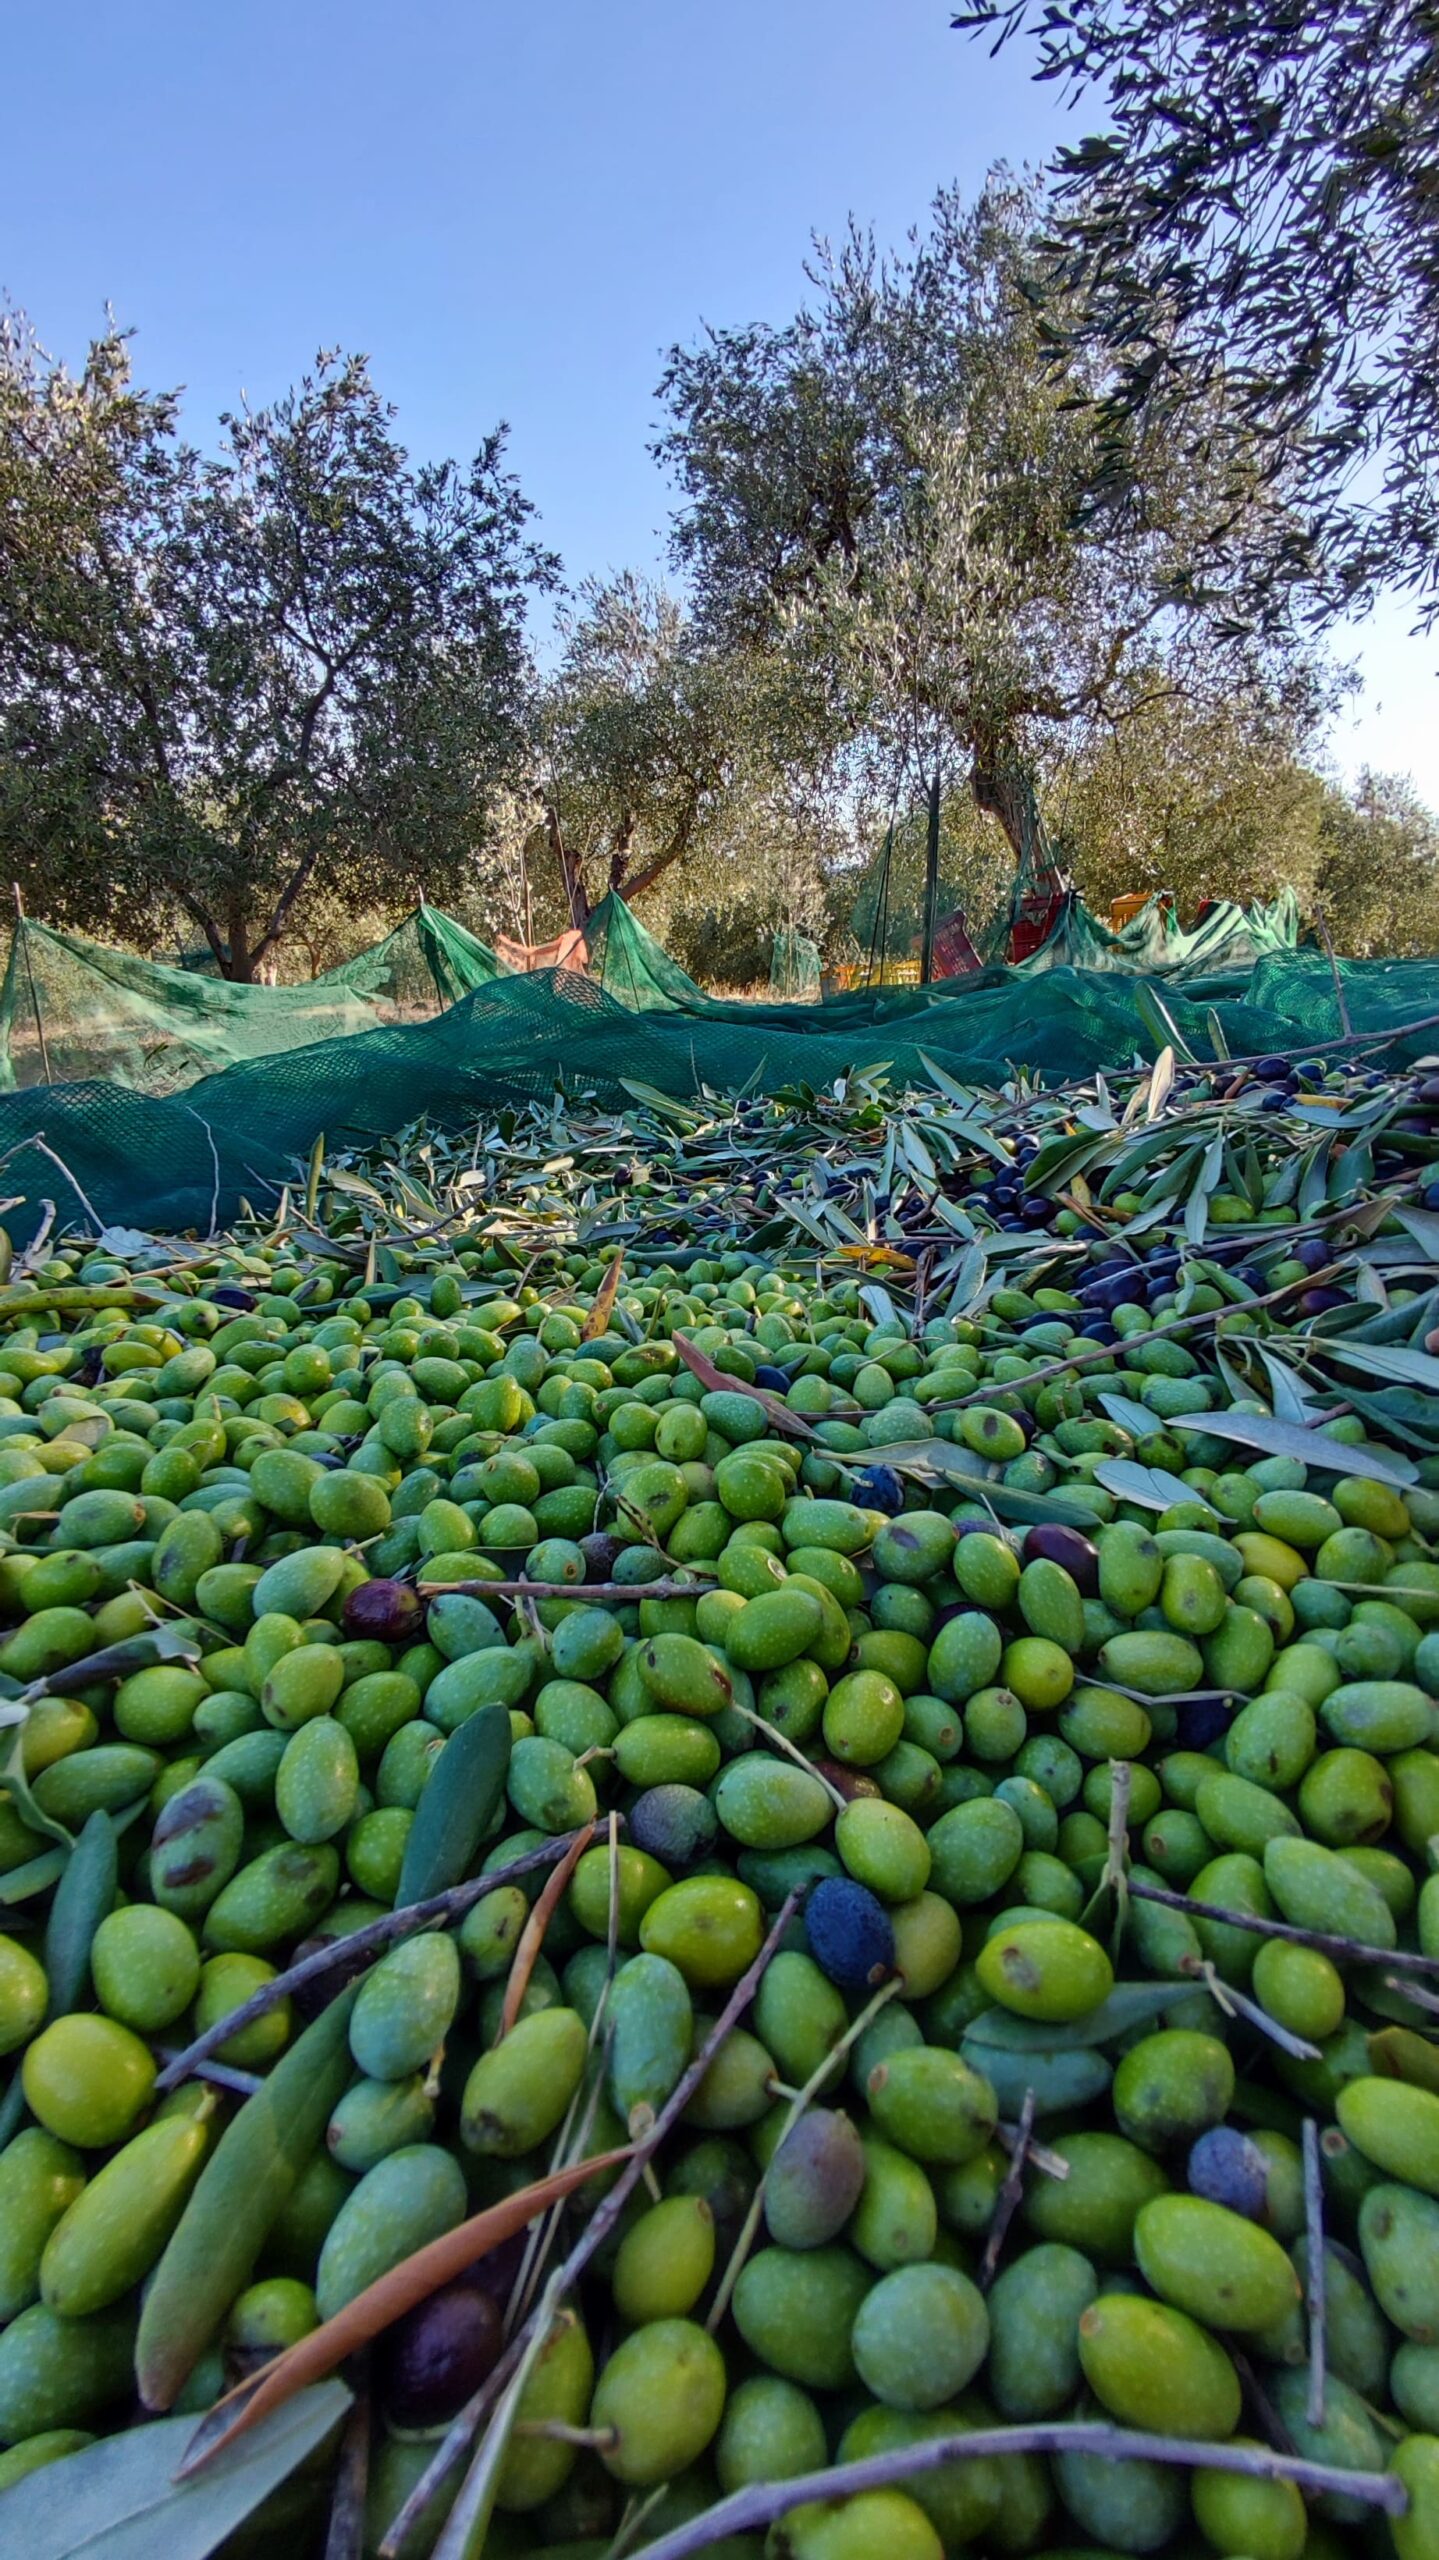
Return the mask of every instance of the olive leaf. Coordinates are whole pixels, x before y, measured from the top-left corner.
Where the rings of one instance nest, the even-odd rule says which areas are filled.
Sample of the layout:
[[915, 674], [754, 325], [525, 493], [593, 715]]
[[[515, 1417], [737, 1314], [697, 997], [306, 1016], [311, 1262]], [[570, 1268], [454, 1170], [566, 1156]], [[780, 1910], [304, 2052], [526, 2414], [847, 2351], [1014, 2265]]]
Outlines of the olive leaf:
[[677, 1332], [673, 1337], [674, 1348], [685, 1365], [708, 1392], [740, 1392], [759, 1405], [775, 1428], [783, 1434], [804, 1439], [814, 1439], [813, 1427], [780, 1397], [767, 1389], [740, 1381], [733, 1374], [720, 1371], [686, 1335]]
[[951, 1318], [969, 1313], [976, 1307], [984, 1287], [986, 1270], [986, 1258], [983, 1245], [977, 1240], [968, 1244], [959, 1262], [946, 1311]]
[[1044, 2054], [1101, 2048], [1151, 2021], [1181, 1999], [1192, 1996], [1190, 1986], [1172, 1981], [1117, 1982], [1102, 2003], [1078, 2019], [1060, 2023], [1025, 2019], [996, 2006], [982, 2012], [964, 2029], [965, 2043], [1036, 2058]]
[[1402, 1488], [1417, 1481], [1418, 1470], [1412, 1461], [1396, 1456], [1385, 1457], [1365, 1447], [1354, 1447], [1319, 1432], [1260, 1414], [1203, 1411], [1176, 1417], [1169, 1427], [1178, 1432], [1209, 1433], [1273, 1455], [1289, 1456], [1341, 1476], [1356, 1476]]
[[879, 1463], [924, 1481], [943, 1481], [994, 1510], [999, 1517], [1017, 1520], [1053, 1521], [1090, 1530], [1096, 1525], [1094, 1511], [1059, 1494], [1041, 1494], [983, 1477], [969, 1452], [948, 1441], [937, 1438], [885, 1444], [860, 1453], [828, 1452], [836, 1464], [854, 1473]]
[[1102, 1391], [1099, 1400], [1105, 1413], [1124, 1430], [1140, 1439], [1159, 1429], [1158, 1419], [1149, 1409], [1134, 1399], [1116, 1392]]
[[136, 2352], [136, 2373], [142, 2399], [151, 2408], [169, 2407], [245, 2282], [295, 2182], [311, 2158], [352, 2071], [347, 2028], [359, 1985], [351, 1983], [299, 2036], [226, 2128], [203, 2169], [150, 2282], [142, 2308]]
[[[1106, 1491], [1119, 1498], [1158, 1512], [1165, 1512], [1177, 1503], [1190, 1503], [1194, 1498], [1193, 1488], [1163, 1469], [1153, 1468], [1126, 1459], [1104, 1459], [1094, 1467], [1093, 1475]], [[1121, 1400], [1104, 1398], [1106, 1405]]]
[[97, 1809], [89, 1816], [70, 1853], [52, 1902], [44, 1938], [44, 1967], [49, 1986], [50, 2014], [57, 2016], [73, 2009], [88, 1979], [91, 1948], [97, 1928], [112, 1908], [118, 1880], [117, 1838], [114, 1825], [107, 1811]]
[[1166, 1046], [1188, 1065], [1197, 1063], [1193, 1048], [1185, 1039], [1173, 1017], [1155, 989], [1143, 980], [1137, 980], [1134, 987], [1134, 1009], [1162, 1050]]
[[32, 2560], [185, 2560], [205, 2560], [325, 2439], [344, 2416], [353, 2396], [343, 2383], [331, 2379], [297, 2397], [197, 2476], [177, 2482], [173, 2473], [194, 2430], [193, 2416], [160, 2420], [110, 2436], [24, 2478], [0, 2496], [0, 2548]]
[[972, 2032], [967, 2029], [960, 2045], [961, 2057], [990, 2081], [1002, 2115], [1015, 2118], [1032, 2092], [1036, 2115], [1068, 2114], [1092, 2103], [1108, 2090], [1113, 2067], [1097, 2049], [1041, 2050], [1018, 2053], [972, 2040]]
[[[1012, 1159], [1009, 1153], [977, 1119], [968, 1117], [946, 1123], [951, 1134], [980, 1149], [1006, 1168], [1011, 1167]], [[940, 1092], [972, 1113], [976, 1098], [957, 1083], [925, 1052], [919, 1051], [919, 1061]]]
[[1145, 1116], [1147, 1121], [1154, 1122], [1160, 1117], [1173, 1085], [1175, 1073], [1175, 1050], [1171, 1044], [1166, 1044], [1161, 1050], [1155, 1062], [1145, 1103]]
[[407, 1839], [395, 1899], [396, 1909], [423, 1900], [461, 1880], [466, 1874], [504, 1791], [512, 1743], [510, 1712], [499, 1704], [479, 1707], [456, 1728], [440, 1751], [419, 1800]]
[[1439, 1387], [1439, 1359], [1404, 1345], [1390, 1346], [1366, 1342], [1360, 1347], [1336, 1338], [1326, 1342], [1325, 1349], [1328, 1356], [1368, 1373], [1432, 1388]]
[[1396, 1385], [1368, 1392], [1349, 1382], [1346, 1387], [1346, 1400], [1353, 1411], [1389, 1441], [1399, 1441], [1427, 1456], [1439, 1445], [1439, 1410], [1432, 1395], [1417, 1388]]
[[63, 1872], [66, 1854], [65, 1847], [53, 1846], [0, 1876], [0, 1908], [26, 1901], [47, 1890]]
[[[1275, 1418], [1282, 1422], [1291, 1422], [1305, 1428], [1310, 1426], [1315, 1408], [1300, 1378], [1272, 1353], [1265, 1343], [1257, 1346], [1269, 1382]], [[1439, 1378], [1439, 1363], [1435, 1363], [1436, 1378]]]
[[1351, 1145], [1331, 1167], [1328, 1188], [1329, 1200], [1336, 1206], [1343, 1205], [1356, 1199], [1373, 1185], [1373, 1148], [1367, 1139]]
[[581, 1331], [581, 1344], [597, 1340], [606, 1331], [622, 1280], [624, 1265], [623, 1247], [609, 1265]]
[[1433, 1263], [1439, 1264], [1439, 1214], [1396, 1202], [1394, 1213], [1409, 1234]]
[[1077, 1137], [1059, 1137], [1041, 1147], [1026, 1171], [1026, 1189], [1051, 1194], [1113, 1152], [1113, 1142], [1107, 1134], [1094, 1135], [1085, 1133]]
[[1195, 1247], [1203, 1242], [1207, 1228], [1210, 1197], [1221, 1179], [1224, 1160], [1224, 1136], [1222, 1129], [1215, 1134], [1203, 1156], [1187, 1199], [1183, 1222], [1186, 1240]]

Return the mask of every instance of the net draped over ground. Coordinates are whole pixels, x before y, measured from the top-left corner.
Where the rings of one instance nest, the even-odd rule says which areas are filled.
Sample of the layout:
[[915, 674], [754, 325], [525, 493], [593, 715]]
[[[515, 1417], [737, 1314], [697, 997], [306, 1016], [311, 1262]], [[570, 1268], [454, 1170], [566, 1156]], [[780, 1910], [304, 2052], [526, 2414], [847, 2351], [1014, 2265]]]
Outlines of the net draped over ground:
[[924, 988], [881, 987], [811, 1003], [735, 1003], [705, 996], [618, 903], [592, 940], [591, 976], [556, 971], [490, 979], [428, 1019], [400, 1021], [244, 1060], [165, 1095], [91, 1078], [0, 1093], [0, 1180], [25, 1203], [5, 1219], [18, 1242], [33, 1232], [42, 1198], [54, 1198], [62, 1225], [89, 1217], [163, 1232], [199, 1229], [273, 1203], [321, 1132], [331, 1147], [392, 1134], [421, 1118], [448, 1127], [566, 1089], [620, 1107], [636, 1082], [673, 1094], [812, 1091], [855, 1069], [884, 1069], [896, 1085], [928, 1081], [927, 1059], [961, 1083], [996, 1084], [1020, 1066], [1054, 1083], [1151, 1057], [1174, 1035], [1199, 1058], [1245, 1055], [1322, 1053], [1344, 1030], [1338, 987], [1352, 1031], [1387, 1035], [1389, 1063], [1407, 1063], [1438, 1049], [1439, 967], [1433, 960], [1337, 962], [1313, 950], [1271, 951], [1247, 971], [1145, 976], [1058, 963], [1043, 970], [998, 968]]

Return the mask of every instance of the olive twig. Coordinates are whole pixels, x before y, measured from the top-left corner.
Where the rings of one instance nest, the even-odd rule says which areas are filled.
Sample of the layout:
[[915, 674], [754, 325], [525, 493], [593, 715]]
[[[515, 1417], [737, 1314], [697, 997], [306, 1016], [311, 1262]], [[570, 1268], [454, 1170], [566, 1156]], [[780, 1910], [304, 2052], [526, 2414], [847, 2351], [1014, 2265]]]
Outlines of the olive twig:
[[618, 2448], [619, 2432], [614, 2426], [595, 2428], [578, 2426], [559, 2419], [518, 2420], [512, 2430], [515, 2435], [523, 2438], [560, 2443], [583, 2449], [611, 2452]]
[[1230, 2017], [1243, 2016], [1261, 2033], [1295, 2060], [1322, 2060], [1319, 2048], [1275, 2020], [1258, 2004], [1220, 1977], [1214, 1964], [1207, 1959], [1188, 1956], [1180, 1959], [1180, 1971], [1201, 1983], [1221, 2010]]
[[323, 2560], [360, 2560], [363, 2542], [370, 2459], [372, 2411], [366, 2376], [362, 2376], [342, 2433]]
[[1219, 2470], [1262, 2480], [1289, 2479], [1303, 2490], [1350, 2496], [1395, 2516], [1407, 2512], [1408, 2497], [1402, 2482], [1391, 2473], [1360, 2472], [1229, 2441], [1212, 2442], [1151, 2434], [1098, 2423], [1058, 2422], [962, 2431], [898, 2447], [889, 2452], [778, 2482], [750, 2484], [641, 2550], [634, 2560], [681, 2560], [728, 2536], [761, 2531], [793, 2507], [894, 2485], [959, 2461], [1026, 2454], [1087, 2455], [1110, 2461], [1150, 2461], [1192, 2470]]
[[1439, 1976], [1439, 1959], [1414, 1950], [1373, 1945], [1331, 1932], [1315, 1930], [1196, 1899], [1183, 1893], [1131, 1880], [1130, 1894], [1185, 1913], [1229, 1924], [1251, 1933], [1311, 1947], [1341, 1962], [1361, 1961]]
[[1036, 2096], [1033, 2087], [1027, 2087], [1022, 2102], [1015, 2143], [1006, 2175], [999, 2192], [987, 2237], [979, 2274], [980, 2290], [987, 2291], [994, 2278], [1006, 2234], [1020, 2201], [1036, 2111]]
[[[1165, 1324], [1123, 1337], [1122, 1349], [1128, 1354], [1141, 1345], [1156, 1341], [1171, 1341], [1182, 1333], [1211, 1328], [1236, 1311], [1232, 1303], [1222, 1307], [1176, 1318]], [[1074, 1352], [1029, 1372], [1024, 1381], [1026, 1391], [1071, 1375], [1076, 1368], [1114, 1358], [1115, 1343], [1096, 1343], [1090, 1348]], [[1269, 1307], [1300, 1292], [1317, 1286], [1339, 1275], [1353, 1256], [1343, 1256], [1313, 1273], [1242, 1302], [1245, 1313]], [[950, 1412], [994, 1402], [994, 1385], [986, 1384], [961, 1397], [941, 1400], [930, 1409], [935, 1412]]]
[[1319, 2427], [1324, 2423], [1326, 2402], [1326, 2277], [1321, 2168], [1317, 2123], [1307, 2116], [1302, 2125], [1303, 2177], [1308, 2262], [1307, 2281], [1310, 2368], [1307, 2416], [1310, 2426]]
[[[799, 1892], [789, 1893], [753, 1963], [737, 1983], [707, 2036], [613, 2187], [577, 2239], [564, 2263], [548, 2281], [541, 2300], [488, 2378], [456, 2418], [405, 2503], [391, 2521], [380, 2547], [379, 2560], [395, 2560], [415, 2522], [465, 2453], [484, 2410], [505, 2390], [527, 2350], [526, 2341], [541, 2322], [546, 2336], [553, 2321], [553, 2308], [571, 2288], [614, 2228], [649, 2161], [693, 2097], [714, 2056], [752, 2000], [800, 1902]], [[467, 2491], [479, 2465], [475, 2465], [450, 2517], [452, 2522], [465, 2507], [471, 2520], [480, 2510]], [[467, 2547], [462, 2539], [441, 2540], [432, 2560], [452, 2560]]]
[[1020, 2127], [1001, 2120], [994, 2127], [994, 2139], [1012, 2158], [1023, 2149], [1030, 2165], [1060, 2184], [1067, 2181], [1071, 2174], [1070, 2163], [1062, 2154], [1035, 2140], [1032, 2134], [1022, 2137]]
[[551, 1583], [516, 1579], [433, 1581], [421, 1578], [416, 1587], [425, 1597], [454, 1594], [482, 1598], [527, 1598], [535, 1600], [559, 1598], [582, 1603], [609, 1601], [624, 1603], [655, 1599], [696, 1598], [715, 1583], [715, 1577], [697, 1569], [693, 1575], [626, 1584], [612, 1581], [593, 1583]]
[[438, 1923], [447, 1926], [489, 1893], [527, 1873], [564, 1858], [576, 1834], [563, 1834], [549, 1840], [498, 1869], [467, 1880], [419, 1902], [403, 1906], [352, 1932], [333, 1938], [266, 1983], [166, 2064], [155, 2084], [160, 2094], [187, 2078], [225, 2042], [280, 2001], [340, 1965], [352, 1965], [358, 1956], [366, 1961], [397, 1940]]
[[1405, 1982], [1401, 1977], [1388, 1974], [1385, 1978], [1385, 1987], [1400, 1993], [1415, 2006], [1431, 2014], [1439, 2015], [1439, 1997], [1422, 1989], [1419, 1985]]
[[790, 2093], [776, 2086], [776, 2094], [789, 2096], [788, 2111], [777, 2142], [750, 2201], [746, 2215], [719, 2284], [705, 2325], [713, 2336], [725, 2316], [733, 2291], [754, 2243], [764, 2205], [769, 2169], [788, 2135], [820, 2090], [833, 2079], [836, 2064], [847, 2054], [883, 2006], [903, 1989], [902, 1977], [897, 1974], [884, 1983], [827, 2053], [803, 2086]]
[[[195, 2065], [190, 2075], [218, 2088], [248, 2097], [264, 2085], [262, 2078], [256, 2074], [208, 2059]], [[169, 2061], [179, 2058], [171, 2051], [160, 2048], [162, 2060]]]

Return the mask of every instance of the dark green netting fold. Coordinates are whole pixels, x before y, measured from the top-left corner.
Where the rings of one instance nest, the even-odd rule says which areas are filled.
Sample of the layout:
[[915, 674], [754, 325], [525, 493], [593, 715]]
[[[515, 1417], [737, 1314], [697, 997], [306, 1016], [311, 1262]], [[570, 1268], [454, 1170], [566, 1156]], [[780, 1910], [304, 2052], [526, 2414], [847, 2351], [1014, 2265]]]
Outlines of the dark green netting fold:
[[602, 990], [633, 1011], [704, 1005], [709, 1001], [699, 986], [642, 923], [619, 894], [613, 891], [595, 908], [584, 929], [588, 978]]
[[[245, 1198], [258, 1208], [272, 1203], [322, 1131], [331, 1145], [390, 1135], [422, 1117], [447, 1126], [567, 1089], [619, 1106], [641, 1085], [674, 1094], [811, 1092], [854, 1069], [884, 1069], [896, 1084], [926, 1082], [926, 1059], [960, 1082], [996, 1084], [1019, 1067], [1055, 1083], [1151, 1058], [1171, 1035], [1202, 1059], [1216, 1056], [1215, 1028], [1229, 1055], [1322, 1054], [1345, 1028], [1334, 971], [1322, 953], [1270, 952], [1245, 975], [1221, 971], [1189, 982], [1055, 965], [1040, 974], [992, 967], [963, 982], [872, 989], [815, 1003], [732, 1003], [704, 997], [624, 1002], [592, 978], [559, 971], [493, 979], [427, 1020], [404, 1021], [246, 1061], [167, 1096], [94, 1080], [40, 1085], [0, 1096], [0, 1159], [6, 1191], [25, 1199], [4, 1221], [19, 1240], [33, 1232], [44, 1198], [55, 1200], [62, 1226], [89, 1217], [160, 1231], [208, 1228], [232, 1218]], [[1389, 1061], [1410, 1061], [1439, 1049], [1439, 962], [1339, 962], [1348, 1027], [1387, 1038]]]
[[820, 950], [812, 938], [796, 928], [787, 926], [780, 929], [773, 938], [769, 995], [774, 1001], [812, 1003], [820, 997], [822, 969]]
[[1115, 930], [1090, 911], [1076, 892], [1066, 894], [1044, 943], [1019, 966], [1033, 974], [1058, 966], [1162, 976], [1182, 981], [1219, 972], [1249, 971], [1261, 957], [1296, 950], [1299, 940], [1299, 908], [1295, 893], [1286, 887], [1274, 901], [1243, 907], [1231, 901], [1214, 901], [1190, 930], [1181, 927], [1166, 901], [1154, 896], [1122, 927]]

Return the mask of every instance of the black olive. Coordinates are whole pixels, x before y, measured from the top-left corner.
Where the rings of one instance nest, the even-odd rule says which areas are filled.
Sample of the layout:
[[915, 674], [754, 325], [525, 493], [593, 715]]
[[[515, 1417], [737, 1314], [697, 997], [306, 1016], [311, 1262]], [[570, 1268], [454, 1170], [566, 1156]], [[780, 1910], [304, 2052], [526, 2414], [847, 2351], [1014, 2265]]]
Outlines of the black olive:
[[494, 2295], [463, 2282], [444, 2287], [397, 2321], [382, 2339], [378, 2360], [380, 2396], [390, 2416], [404, 2426], [438, 2424], [452, 2418], [493, 2369], [501, 2351], [503, 2319], [500, 2302]]

